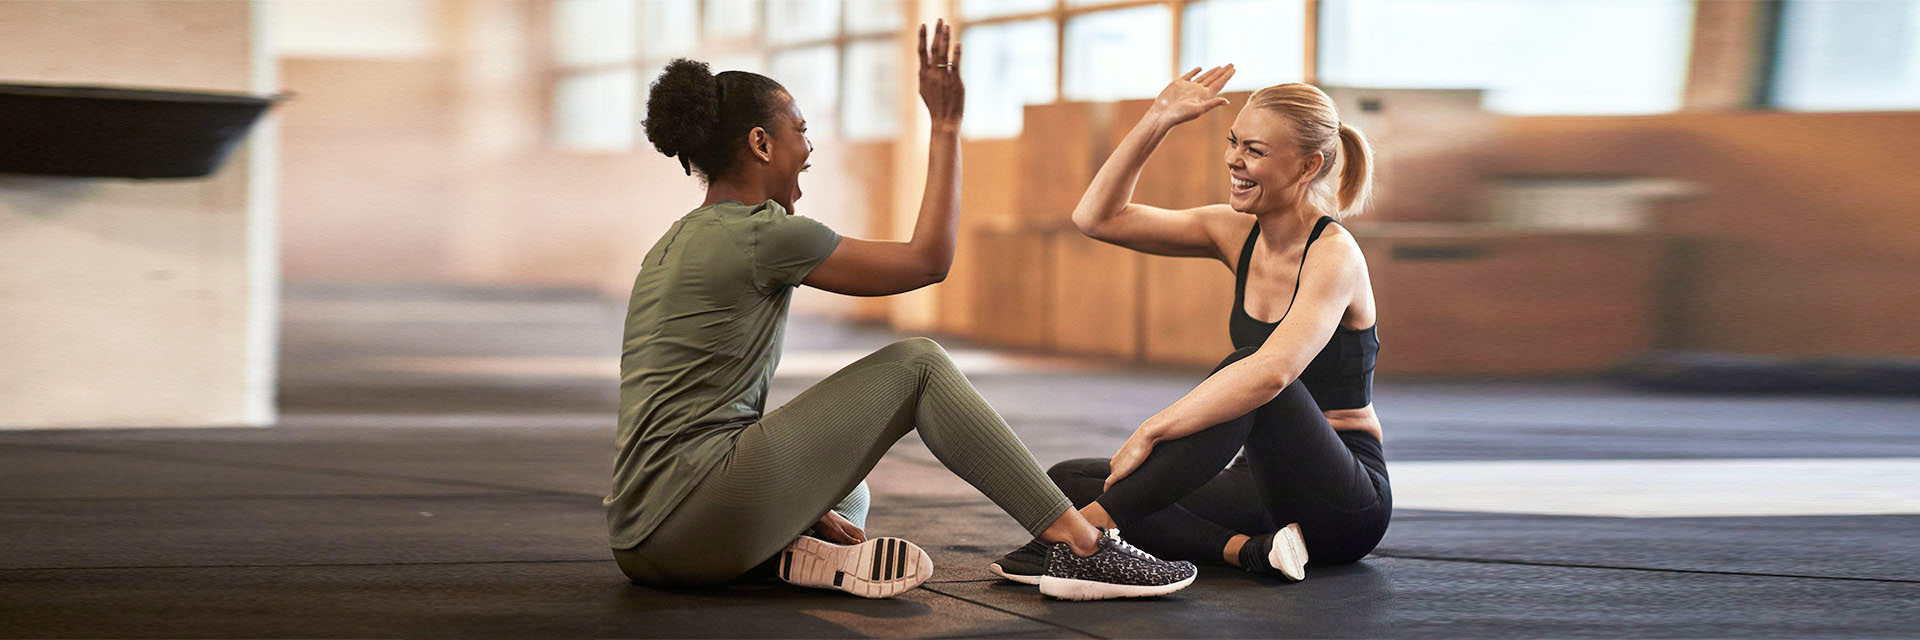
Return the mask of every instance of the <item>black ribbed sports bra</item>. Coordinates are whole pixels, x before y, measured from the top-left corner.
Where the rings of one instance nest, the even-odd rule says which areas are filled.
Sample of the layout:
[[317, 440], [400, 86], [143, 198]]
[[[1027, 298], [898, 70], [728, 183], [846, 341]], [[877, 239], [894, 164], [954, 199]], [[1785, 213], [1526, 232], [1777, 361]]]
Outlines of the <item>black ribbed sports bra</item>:
[[[1362, 408], [1370, 404], [1371, 387], [1379, 348], [1376, 324], [1364, 329], [1336, 328], [1326, 344], [1300, 374], [1299, 378], [1322, 411]], [[1229, 322], [1230, 338], [1235, 349], [1261, 346], [1280, 322], [1266, 323], [1251, 317], [1245, 310], [1244, 300], [1251, 255], [1259, 235], [1260, 228], [1257, 221], [1243, 246], [1236, 271], [1235, 299]], [[1302, 272], [1306, 253], [1333, 219], [1323, 216], [1316, 224], [1303, 249]], [[1297, 296], [1300, 280], [1297, 274], [1294, 294], [1280, 321], [1284, 320]]]

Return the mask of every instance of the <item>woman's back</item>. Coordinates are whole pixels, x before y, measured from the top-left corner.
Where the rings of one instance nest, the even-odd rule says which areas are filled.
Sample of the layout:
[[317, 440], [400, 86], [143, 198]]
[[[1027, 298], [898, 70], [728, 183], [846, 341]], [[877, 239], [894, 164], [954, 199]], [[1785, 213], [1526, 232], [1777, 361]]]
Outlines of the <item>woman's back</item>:
[[640, 540], [730, 448], [729, 437], [763, 413], [767, 387], [778, 361], [792, 289], [838, 244], [839, 236], [813, 219], [790, 215], [771, 200], [754, 206], [725, 201], [694, 210], [672, 225], [648, 253], [633, 288], [626, 321], [621, 363], [621, 407], [613, 488], [605, 502], [614, 543]]

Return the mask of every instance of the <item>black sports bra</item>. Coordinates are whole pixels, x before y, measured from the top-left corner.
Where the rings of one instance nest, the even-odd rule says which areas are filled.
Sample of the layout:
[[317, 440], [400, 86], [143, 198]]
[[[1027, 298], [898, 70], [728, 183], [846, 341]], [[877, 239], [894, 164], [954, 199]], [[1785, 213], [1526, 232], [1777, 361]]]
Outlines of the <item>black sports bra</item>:
[[[1298, 377], [1323, 411], [1361, 408], [1370, 404], [1371, 389], [1379, 346], [1376, 324], [1364, 329], [1336, 328], [1326, 344]], [[1235, 299], [1229, 322], [1230, 338], [1235, 349], [1259, 348], [1280, 322], [1266, 323], [1251, 317], [1245, 310], [1244, 299], [1251, 256], [1261, 229], [1256, 221], [1243, 247], [1236, 272]], [[1333, 219], [1323, 216], [1316, 224], [1303, 250], [1302, 271], [1306, 253]], [[1289, 313], [1301, 282], [1297, 274], [1294, 294], [1285, 313]]]

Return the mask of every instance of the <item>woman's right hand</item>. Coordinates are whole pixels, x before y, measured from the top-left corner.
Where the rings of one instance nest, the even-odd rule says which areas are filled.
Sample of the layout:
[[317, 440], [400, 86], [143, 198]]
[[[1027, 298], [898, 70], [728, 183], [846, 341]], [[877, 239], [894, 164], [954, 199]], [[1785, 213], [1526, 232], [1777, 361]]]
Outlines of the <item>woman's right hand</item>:
[[1229, 65], [1208, 69], [1204, 73], [1197, 67], [1171, 82], [1158, 95], [1149, 111], [1149, 116], [1158, 118], [1165, 127], [1170, 127], [1193, 120], [1213, 109], [1228, 104], [1228, 100], [1218, 95], [1235, 72], [1233, 65]]
[[964, 88], [961, 78], [961, 44], [952, 41], [951, 27], [942, 20], [937, 22], [931, 44], [929, 43], [927, 27], [923, 24], [919, 32], [919, 91], [935, 124], [957, 125], [961, 121], [964, 104]]

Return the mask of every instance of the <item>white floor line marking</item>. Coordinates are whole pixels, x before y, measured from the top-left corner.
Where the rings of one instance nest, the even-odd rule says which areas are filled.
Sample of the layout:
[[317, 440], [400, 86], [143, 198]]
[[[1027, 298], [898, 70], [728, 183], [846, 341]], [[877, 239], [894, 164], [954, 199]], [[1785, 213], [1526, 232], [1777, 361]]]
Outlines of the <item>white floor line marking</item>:
[[1506, 461], [1449, 461], [1388, 463], [1395, 508], [1563, 515], [1641, 517], [1920, 514], [1920, 458], [1850, 458], [1844, 459], [1548, 460]]

